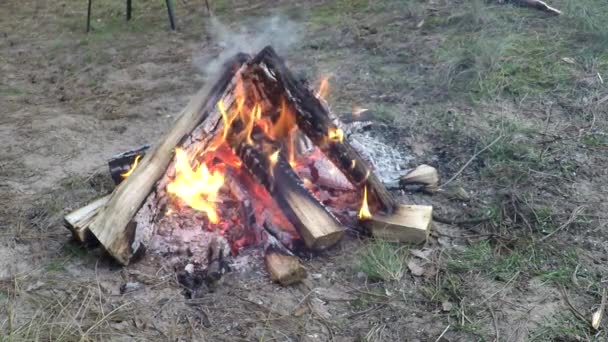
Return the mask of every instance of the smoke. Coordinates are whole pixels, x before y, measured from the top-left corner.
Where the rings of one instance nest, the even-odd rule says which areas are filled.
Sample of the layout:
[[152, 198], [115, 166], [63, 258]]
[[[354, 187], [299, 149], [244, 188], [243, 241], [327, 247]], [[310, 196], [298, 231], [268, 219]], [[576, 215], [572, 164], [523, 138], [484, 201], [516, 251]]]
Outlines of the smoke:
[[229, 27], [221, 22], [215, 17], [211, 17], [208, 23], [206, 31], [210, 39], [210, 44], [215, 50], [219, 50], [219, 55], [212, 55], [202, 50], [201, 55], [193, 58], [195, 65], [206, 75], [210, 75], [218, 71], [223, 63], [237, 53], [242, 52], [254, 54], [267, 45], [272, 45], [275, 50], [279, 53], [286, 51], [297, 42], [301, 39], [301, 31], [296, 23], [282, 16], [275, 15], [271, 17], [263, 19], [256, 18], [256, 21], [250, 25], [244, 25], [234, 28]]

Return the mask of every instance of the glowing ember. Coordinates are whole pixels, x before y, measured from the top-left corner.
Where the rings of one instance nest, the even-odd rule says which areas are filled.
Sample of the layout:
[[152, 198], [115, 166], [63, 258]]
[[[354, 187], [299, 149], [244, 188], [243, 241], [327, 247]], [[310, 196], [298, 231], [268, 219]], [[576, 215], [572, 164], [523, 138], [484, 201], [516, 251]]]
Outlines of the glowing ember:
[[358, 215], [359, 219], [367, 219], [372, 217], [372, 215], [369, 209], [367, 201], [367, 186], [365, 186], [364, 190], [364, 194], [361, 208]]
[[325, 99], [329, 93], [329, 77], [324, 77], [321, 81], [319, 88], [316, 95], [317, 95], [318, 98]]
[[344, 136], [343, 131], [339, 128], [333, 128], [333, 127], [329, 129], [328, 135], [329, 139], [335, 141], [339, 142], [343, 142]]
[[137, 155], [134, 161], [134, 162], [129, 169], [129, 170], [124, 173], [121, 174], [121, 176], [124, 180], [125, 179], [130, 176], [137, 166], [140, 158], [141, 158], [141, 155]]
[[217, 223], [219, 220], [213, 201], [215, 200], [219, 190], [224, 182], [224, 176], [217, 170], [212, 173], [208, 170], [207, 166], [203, 163], [194, 169], [191, 168], [186, 152], [180, 149], [176, 149], [176, 161], [175, 165], [176, 171], [176, 177], [167, 187], [167, 192], [175, 195], [192, 208], [199, 211], [205, 212], [212, 223]]
[[277, 150], [269, 156], [269, 159], [271, 163], [271, 169], [274, 168], [274, 167], [278, 161], [279, 154], [280, 150]]

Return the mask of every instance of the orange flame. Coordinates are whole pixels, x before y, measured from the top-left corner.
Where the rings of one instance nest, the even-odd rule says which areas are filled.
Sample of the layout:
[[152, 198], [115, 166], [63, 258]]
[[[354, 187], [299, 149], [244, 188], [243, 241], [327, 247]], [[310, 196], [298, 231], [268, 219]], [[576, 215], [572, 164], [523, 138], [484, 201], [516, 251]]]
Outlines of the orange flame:
[[218, 101], [217, 106], [221, 114], [224, 126], [222, 140], [225, 141], [228, 135], [230, 128], [235, 116], [234, 115], [230, 116], [227, 114], [223, 101], [219, 100], [221, 101]]
[[364, 194], [361, 208], [358, 215], [359, 219], [368, 219], [372, 217], [372, 215], [370, 211], [368, 206], [367, 195], [367, 186], [365, 186], [364, 190]]
[[340, 142], [340, 143], [343, 142], [344, 138], [344, 134], [342, 130], [339, 128], [330, 127], [329, 129], [328, 136], [330, 140]]
[[296, 128], [295, 128], [291, 130], [289, 135], [288, 138], [289, 139], [288, 150], [289, 163], [292, 168], [296, 168], [295, 148], [296, 130], [297, 132]]
[[137, 166], [140, 158], [141, 158], [141, 155], [137, 155], [133, 163], [127, 171], [121, 174], [121, 176], [124, 180], [125, 179], [130, 176]]
[[200, 211], [205, 212], [212, 223], [218, 223], [219, 219], [213, 202], [216, 198], [219, 191], [224, 182], [224, 176], [218, 171], [210, 172], [204, 163], [194, 169], [190, 166], [189, 159], [185, 151], [181, 149], [176, 149], [176, 161], [175, 165], [176, 171], [176, 177], [167, 187], [167, 192], [175, 195], [185, 202], [189, 206], [194, 209]]
[[319, 88], [316, 95], [318, 98], [325, 99], [329, 93], [329, 77], [327, 76], [323, 78], [320, 83]]

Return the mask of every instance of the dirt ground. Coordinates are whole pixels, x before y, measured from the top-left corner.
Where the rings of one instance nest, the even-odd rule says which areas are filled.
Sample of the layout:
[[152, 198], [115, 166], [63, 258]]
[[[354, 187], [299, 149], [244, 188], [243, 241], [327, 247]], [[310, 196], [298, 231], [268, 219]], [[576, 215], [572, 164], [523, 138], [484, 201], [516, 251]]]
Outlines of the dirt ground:
[[[550, 1], [565, 13], [558, 17], [496, 1], [393, 0], [279, 1], [209, 0], [219, 24], [208, 16], [201, 0], [175, 1], [178, 31], [170, 32], [163, 1], [134, 1], [134, 20], [124, 22], [124, 1], [93, 1], [92, 32], [85, 34], [86, 1], [8, 0], [0, 4], [0, 173], [0, 341], [143, 340], [212, 341], [607, 341], [606, 320], [593, 328], [590, 318], [599, 309], [608, 284], [608, 127], [606, 119], [608, 108], [608, 5], [602, 0]], [[443, 179], [442, 191], [435, 194], [396, 192], [401, 202], [433, 204], [436, 216], [432, 236], [424, 246], [400, 246], [351, 236], [326, 254], [305, 262], [309, 275], [302, 284], [285, 288], [271, 282], [262, 268], [228, 274], [216, 291], [186, 300], [172, 270], [150, 258], [126, 267], [117, 266], [100, 249], [88, 250], [71, 241], [62, 216], [113, 189], [105, 164], [109, 156], [156, 140], [167, 129], [193, 93], [202, 86], [220, 57], [239, 49], [256, 48], [267, 42], [274, 44], [293, 69], [313, 82], [331, 74], [330, 104], [337, 113], [349, 113], [355, 106], [371, 109], [378, 121], [389, 125], [397, 146], [407, 146], [403, 153], [412, 156], [409, 168], [424, 163], [437, 167]], [[139, 290], [122, 294], [119, 288], [128, 281], [143, 284]]]

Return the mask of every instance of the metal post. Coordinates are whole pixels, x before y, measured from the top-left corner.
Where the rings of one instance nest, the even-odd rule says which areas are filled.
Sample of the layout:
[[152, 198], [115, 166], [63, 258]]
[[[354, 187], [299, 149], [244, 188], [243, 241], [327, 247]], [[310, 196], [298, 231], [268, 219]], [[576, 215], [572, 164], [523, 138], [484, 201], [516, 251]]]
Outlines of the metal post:
[[90, 29], [91, 11], [92, 4], [92, 0], [88, 0], [87, 17], [86, 32], [89, 33]]
[[126, 20], [129, 21], [131, 20], [132, 14], [132, 0], [127, 0], [126, 3]]
[[175, 30], [175, 21], [174, 17], [173, 4], [171, 0], [166, 0], [166, 4], [169, 18], [172, 31], [173, 30]]

